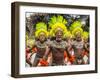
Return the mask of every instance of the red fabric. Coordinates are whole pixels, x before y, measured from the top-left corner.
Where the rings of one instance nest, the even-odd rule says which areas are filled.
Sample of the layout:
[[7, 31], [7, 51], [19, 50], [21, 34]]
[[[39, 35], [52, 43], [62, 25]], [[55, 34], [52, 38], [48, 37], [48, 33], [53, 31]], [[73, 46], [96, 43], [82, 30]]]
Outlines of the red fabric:
[[28, 56], [28, 55], [30, 52], [29, 48], [26, 48], [26, 60]]
[[46, 60], [40, 59], [40, 62], [38, 62], [42, 65], [40, 66], [48, 66], [48, 62]]
[[74, 54], [73, 56], [71, 56], [69, 60], [70, 60], [71, 63], [73, 63], [75, 59], [75, 58]]
[[88, 52], [84, 50], [82, 56], [87, 55], [88, 57]]
[[26, 48], [26, 53], [30, 53], [30, 49], [28, 48]]
[[64, 59], [67, 58], [68, 58], [67, 52], [65, 50], [64, 52]]
[[32, 49], [32, 52], [37, 52], [37, 48], [36, 47]]
[[86, 51], [85, 50], [84, 55], [88, 55], [88, 52]]

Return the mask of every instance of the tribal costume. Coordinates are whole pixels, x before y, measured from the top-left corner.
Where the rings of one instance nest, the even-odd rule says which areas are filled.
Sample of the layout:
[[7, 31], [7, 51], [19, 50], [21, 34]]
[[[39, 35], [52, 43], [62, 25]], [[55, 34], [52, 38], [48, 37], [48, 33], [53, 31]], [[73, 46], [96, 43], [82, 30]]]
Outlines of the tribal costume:
[[63, 20], [65, 23], [65, 21], [62, 16], [57, 16], [59, 17], [52, 16], [54, 17], [50, 19], [54, 19], [53, 18], [57, 20], [59, 19], [57, 18], [61, 18], [62, 20], [62, 22], [60, 22], [56, 21], [51, 27], [50, 34], [51, 37], [55, 37], [55, 39], [51, 41], [46, 50], [46, 52], [44, 58], [44, 59], [47, 58], [48, 54], [51, 53], [52, 53], [52, 65], [51, 63], [52, 66], [63, 65], [65, 64], [64, 55], [65, 50], [68, 54], [68, 45], [66, 41], [63, 41], [63, 36], [65, 33], [67, 29], [65, 25], [64, 23], [63, 25]]
[[37, 39], [34, 44], [32, 50], [33, 48], [33, 53], [34, 51], [34, 47], [36, 49], [35, 54], [36, 52], [35, 60], [34, 58], [33, 66], [37, 66], [41, 58], [42, 59], [43, 58], [47, 45], [46, 38], [48, 37], [48, 33], [46, 29], [48, 29], [45, 27], [47, 27], [45, 23], [41, 22], [39, 22], [38, 24], [37, 22], [36, 29], [35, 36]]
[[31, 59], [32, 53], [31, 49], [33, 44], [34, 44], [34, 40], [30, 39], [27, 38], [26, 43], [26, 62], [28, 66], [32, 66]]
[[[83, 57], [82, 56], [84, 47], [84, 43], [82, 39], [83, 28], [82, 30], [81, 25], [79, 22], [78, 20], [78, 22], [76, 21], [77, 24], [74, 23], [76, 22], [73, 23], [71, 28], [72, 30], [72, 34], [73, 34], [75, 39], [72, 43], [72, 49], [73, 47], [75, 57], [74, 64], [83, 64]], [[73, 27], [73, 28], [72, 29], [72, 27]]]
[[86, 64], [90, 63], [89, 62], [89, 42], [88, 37], [89, 39], [89, 33], [85, 31], [84, 30], [82, 37], [83, 37], [84, 45], [83, 60], [83, 63]]

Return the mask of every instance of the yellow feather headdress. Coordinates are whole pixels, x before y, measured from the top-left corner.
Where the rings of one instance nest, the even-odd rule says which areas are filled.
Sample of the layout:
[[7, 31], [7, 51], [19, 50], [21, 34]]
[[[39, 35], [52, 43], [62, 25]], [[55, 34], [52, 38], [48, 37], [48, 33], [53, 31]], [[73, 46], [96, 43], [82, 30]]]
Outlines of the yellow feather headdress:
[[64, 38], [66, 38], [70, 37], [71, 39], [72, 35], [70, 31], [66, 31], [64, 35]]
[[29, 39], [26, 41], [26, 45], [30, 47], [31, 49], [34, 44], [35, 40], [31, 39]]
[[80, 27], [76, 27], [72, 32], [72, 33], [75, 37], [76, 32], [80, 32], [82, 36], [83, 32], [83, 29]]
[[89, 32], [84, 31], [82, 35], [83, 39], [88, 39], [89, 37]]
[[82, 36], [83, 32], [81, 21], [76, 21], [74, 22], [73, 22], [70, 28], [70, 29], [72, 33], [72, 35], [74, 35], [75, 37], [76, 32], [80, 32]]
[[55, 36], [55, 34], [58, 30], [59, 27], [63, 32], [64, 33], [65, 33], [67, 29], [68, 28], [64, 25], [68, 22], [63, 18], [64, 17], [60, 15], [56, 16], [58, 17], [54, 16], [50, 19], [49, 26], [51, 29], [49, 33], [50, 36], [53, 37]]
[[71, 25], [70, 29], [72, 32], [75, 28], [80, 27], [81, 29], [82, 26], [81, 21], [74, 21]]
[[56, 16], [51, 17], [49, 23], [48, 23], [50, 28], [52, 29], [53, 28], [53, 24], [54, 25], [57, 23], [62, 23], [63, 25], [67, 24], [67, 23], [66, 19], [62, 18], [64, 17], [60, 15]]
[[40, 22], [36, 24], [36, 29], [35, 36], [37, 39], [42, 31], [44, 33], [47, 38], [48, 36], [47, 26], [44, 22]]
[[46, 38], [48, 37], [48, 33], [47, 30], [44, 29], [40, 29], [35, 32], [35, 36], [37, 39], [42, 31], [44, 33]]
[[47, 25], [43, 22], [38, 22], [36, 25], [36, 30], [38, 30], [42, 29], [47, 30]]

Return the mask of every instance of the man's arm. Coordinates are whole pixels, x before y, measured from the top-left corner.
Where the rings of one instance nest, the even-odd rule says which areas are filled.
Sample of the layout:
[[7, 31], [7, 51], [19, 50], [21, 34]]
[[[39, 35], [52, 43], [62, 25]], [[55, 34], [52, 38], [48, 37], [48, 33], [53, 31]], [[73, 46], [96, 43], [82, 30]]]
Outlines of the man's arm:
[[43, 57], [44, 60], [47, 60], [48, 56], [50, 52], [50, 47], [47, 46], [46, 49], [45, 53]]
[[84, 42], [84, 47], [87, 52], [89, 52], [89, 44], [87, 43], [86, 45]]
[[72, 47], [72, 45], [67, 43], [66, 44], [66, 51], [69, 58], [70, 56], [70, 51]]

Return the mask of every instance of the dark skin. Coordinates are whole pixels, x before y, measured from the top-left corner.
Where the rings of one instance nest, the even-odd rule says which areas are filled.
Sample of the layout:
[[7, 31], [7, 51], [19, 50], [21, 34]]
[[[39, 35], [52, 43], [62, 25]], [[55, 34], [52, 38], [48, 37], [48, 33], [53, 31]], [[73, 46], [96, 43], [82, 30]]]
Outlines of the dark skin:
[[85, 46], [84, 44], [84, 46], [86, 51], [89, 53], [89, 45], [88, 38], [85, 38], [84, 41]]
[[47, 58], [50, 52], [51, 54], [52, 52], [52, 63], [53, 67], [55, 65], [64, 65], [64, 51], [67, 51], [68, 53], [68, 47], [66, 43], [66, 41], [65, 43], [62, 39], [63, 35], [63, 31], [59, 29], [55, 34], [56, 39], [52, 41], [50, 45], [46, 48], [46, 50], [45, 54], [44, 59], [48, 59]]
[[75, 36], [76, 38], [74, 42], [72, 43], [72, 47], [73, 47], [76, 59], [75, 58], [74, 64], [82, 64], [83, 60], [82, 62], [82, 55], [84, 48], [84, 42], [82, 41], [81, 34], [80, 32], [76, 32]]
[[35, 59], [33, 63], [33, 66], [37, 66], [41, 58], [43, 58], [46, 48], [47, 44], [46, 46], [46, 42], [45, 39], [46, 41], [45, 33], [41, 32], [39, 35], [39, 36], [38, 40], [39, 38], [38, 42], [37, 40], [34, 46], [32, 47], [37, 49], [36, 54], [37, 52]]

